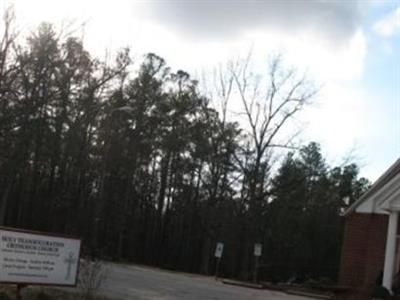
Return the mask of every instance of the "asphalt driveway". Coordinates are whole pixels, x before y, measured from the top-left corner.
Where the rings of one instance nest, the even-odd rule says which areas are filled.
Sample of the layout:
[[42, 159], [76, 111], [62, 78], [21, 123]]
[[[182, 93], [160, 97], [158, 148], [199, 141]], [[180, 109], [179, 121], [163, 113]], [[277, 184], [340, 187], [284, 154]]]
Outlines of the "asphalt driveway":
[[252, 289], [238, 286], [226, 285], [219, 281], [214, 280], [214, 278], [205, 276], [182, 273], [171, 272], [152, 268], [128, 265], [111, 264], [107, 264], [108, 272], [107, 280], [104, 284], [101, 292], [103, 295], [119, 299], [142, 300], [247, 300], [309, 300], [309, 298], [291, 295], [275, 291]]

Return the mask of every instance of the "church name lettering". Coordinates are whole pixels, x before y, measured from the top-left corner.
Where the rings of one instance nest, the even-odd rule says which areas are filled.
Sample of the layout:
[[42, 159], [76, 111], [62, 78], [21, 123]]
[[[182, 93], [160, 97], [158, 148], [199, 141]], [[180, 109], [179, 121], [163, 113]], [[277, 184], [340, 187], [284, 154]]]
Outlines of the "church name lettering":
[[51, 252], [55, 253], [59, 252], [59, 248], [64, 247], [64, 243], [55, 241], [51, 241], [34, 239], [30, 239], [19, 237], [18, 238], [6, 236], [2, 236], [2, 241], [6, 243], [6, 248], [16, 250], [36, 251], [47, 252]]

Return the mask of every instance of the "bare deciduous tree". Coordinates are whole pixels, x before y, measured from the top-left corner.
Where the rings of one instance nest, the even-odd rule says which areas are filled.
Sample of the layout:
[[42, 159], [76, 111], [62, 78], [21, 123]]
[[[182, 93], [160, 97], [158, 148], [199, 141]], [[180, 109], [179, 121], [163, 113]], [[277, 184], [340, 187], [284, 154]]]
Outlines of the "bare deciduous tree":
[[[289, 126], [298, 112], [302, 110], [305, 105], [309, 103], [318, 91], [307, 78], [306, 75], [299, 75], [294, 68], [286, 68], [280, 55], [273, 57], [270, 61], [266, 76], [258, 75], [253, 72], [251, 66], [251, 53], [244, 60], [240, 60], [229, 65], [230, 80], [234, 83], [235, 94], [240, 100], [244, 110], [238, 114], [244, 117], [244, 126], [247, 130], [242, 147], [242, 151], [236, 156], [238, 164], [242, 171], [242, 182], [241, 199], [243, 210], [248, 220], [245, 231], [249, 233], [246, 237], [244, 263], [244, 269], [249, 267], [248, 257], [253, 243], [263, 238], [263, 218], [265, 217], [268, 203], [268, 175], [273, 163], [274, 148], [294, 149], [293, 139], [299, 133]], [[289, 129], [296, 134], [288, 134]]]

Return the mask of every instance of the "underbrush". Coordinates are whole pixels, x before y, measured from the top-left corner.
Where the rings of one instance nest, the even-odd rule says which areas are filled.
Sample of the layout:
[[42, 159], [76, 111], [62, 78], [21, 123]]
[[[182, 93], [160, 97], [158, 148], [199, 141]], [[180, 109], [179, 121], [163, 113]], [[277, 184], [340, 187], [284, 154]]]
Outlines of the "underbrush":
[[[85, 300], [85, 295], [77, 292], [67, 291], [50, 288], [45, 288], [29, 287], [24, 291], [22, 291], [22, 300]], [[15, 294], [16, 288], [12, 286], [0, 286], [0, 300], [11, 300], [15, 299]], [[99, 296], [96, 296], [91, 299], [96, 300], [117, 300]]]

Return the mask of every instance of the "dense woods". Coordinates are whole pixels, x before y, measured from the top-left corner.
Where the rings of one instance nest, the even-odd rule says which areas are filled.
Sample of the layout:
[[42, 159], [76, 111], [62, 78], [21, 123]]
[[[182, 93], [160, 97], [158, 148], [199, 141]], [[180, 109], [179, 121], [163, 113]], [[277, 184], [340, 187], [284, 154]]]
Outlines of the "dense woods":
[[[12, 18], [9, 13], [5, 18], [0, 44], [0, 225], [58, 233], [82, 237], [85, 255], [146, 264], [185, 271], [213, 274], [215, 267], [214, 249], [217, 242], [225, 242], [225, 248], [220, 270], [222, 275], [245, 279], [251, 279], [254, 262], [253, 249], [255, 242], [263, 243], [263, 254], [260, 261], [260, 279], [279, 280], [328, 277], [335, 278], [338, 267], [342, 230], [341, 210], [361, 194], [368, 185], [368, 180], [358, 177], [358, 166], [352, 162], [338, 167], [328, 165], [318, 144], [296, 145], [292, 143], [291, 134], [283, 133], [294, 116], [312, 100], [315, 91], [305, 78], [282, 66], [280, 57], [272, 60], [261, 79], [250, 72], [247, 60], [231, 65], [218, 76], [218, 92], [213, 96], [205, 96], [194, 79], [184, 71], [171, 71], [163, 59], [154, 54], [148, 54], [143, 59], [132, 61], [128, 49], [116, 54], [114, 62], [105, 62], [91, 56], [80, 39], [59, 34], [48, 24], [42, 24], [26, 41], [16, 37], [12, 28]], [[227, 113], [232, 98], [240, 104], [241, 122], [231, 119]]]

